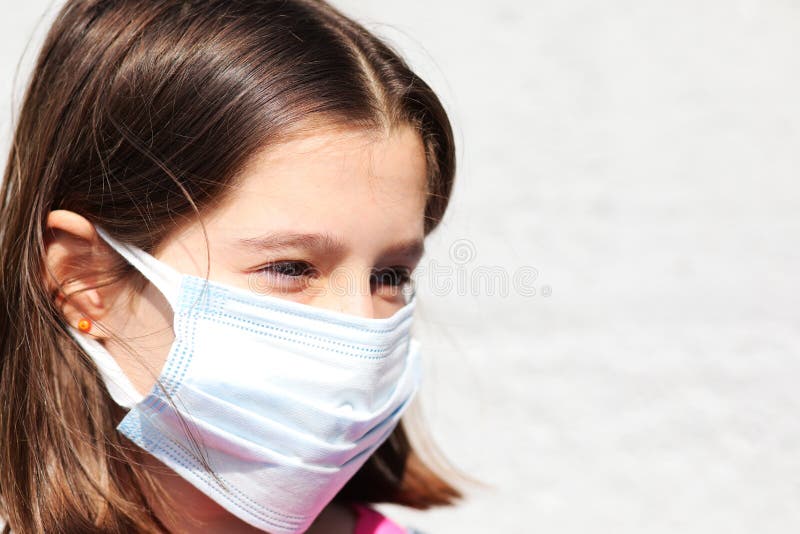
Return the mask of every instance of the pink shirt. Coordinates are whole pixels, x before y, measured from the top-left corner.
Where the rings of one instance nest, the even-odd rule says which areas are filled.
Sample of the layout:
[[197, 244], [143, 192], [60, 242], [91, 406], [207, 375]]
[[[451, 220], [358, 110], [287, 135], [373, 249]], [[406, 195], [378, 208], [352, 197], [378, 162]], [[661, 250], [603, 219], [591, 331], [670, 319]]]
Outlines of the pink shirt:
[[407, 530], [392, 521], [377, 511], [365, 505], [355, 503], [351, 505], [357, 516], [354, 534], [407, 534]]

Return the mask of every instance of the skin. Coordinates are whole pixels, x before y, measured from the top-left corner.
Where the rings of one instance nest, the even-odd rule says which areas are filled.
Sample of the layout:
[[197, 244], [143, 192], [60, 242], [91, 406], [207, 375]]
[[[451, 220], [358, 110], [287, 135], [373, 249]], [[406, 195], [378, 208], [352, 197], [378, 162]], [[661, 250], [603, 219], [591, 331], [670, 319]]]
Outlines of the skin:
[[[404, 125], [385, 132], [323, 128], [306, 137], [295, 139], [256, 154], [221, 204], [201, 214], [208, 240], [207, 247], [200, 220], [184, 224], [160, 244], [154, 255], [178, 271], [323, 308], [366, 317], [388, 317], [404, 304], [399, 288], [405, 275], [415, 267], [423, 253], [426, 162], [421, 138], [413, 129]], [[89, 334], [103, 343], [142, 394], [150, 390], [166, 359], [173, 339], [172, 313], [165, 299], [150, 283], [138, 294], [125, 282], [64, 295], [91, 287], [94, 281], [85, 275], [87, 264], [101, 273], [115, 254], [97, 234], [91, 223], [73, 211], [55, 210], [47, 218], [46, 261], [50, 288], [65, 284], [56, 299], [67, 320], [74, 325], [84, 316], [105, 327], [94, 327]], [[202, 532], [256, 532], [149, 455], [147, 466], [177, 502], [170, 506], [151, 498], [151, 506], [175, 533]], [[321, 513], [308, 533], [353, 533], [354, 517], [349, 510], [333, 503]], [[135, 352], [134, 356], [103, 333], [105, 328], [120, 335]]]

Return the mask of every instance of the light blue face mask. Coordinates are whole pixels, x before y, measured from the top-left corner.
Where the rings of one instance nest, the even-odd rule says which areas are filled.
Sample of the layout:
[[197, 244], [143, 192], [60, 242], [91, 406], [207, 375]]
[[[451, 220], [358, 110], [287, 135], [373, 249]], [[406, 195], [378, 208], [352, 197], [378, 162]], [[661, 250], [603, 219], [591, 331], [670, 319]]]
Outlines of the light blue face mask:
[[[322, 510], [395, 428], [422, 380], [418, 345], [410, 334], [415, 298], [389, 318], [370, 319], [313, 307], [182, 274], [143, 251], [117, 241], [97, 227], [98, 234], [160, 290], [172, 307], [175, 338], [155, 387], [145, 396], [140, 395], [102, 344], [72, 328], [71, 333], [96, 364], [114, 401], [130, 410], [117, 429], [237, 517], [258, 528], [276, 534], [303, 533]], [[215, 475], [208, 472], [185, 426], [199, 442], [204, 456]]]

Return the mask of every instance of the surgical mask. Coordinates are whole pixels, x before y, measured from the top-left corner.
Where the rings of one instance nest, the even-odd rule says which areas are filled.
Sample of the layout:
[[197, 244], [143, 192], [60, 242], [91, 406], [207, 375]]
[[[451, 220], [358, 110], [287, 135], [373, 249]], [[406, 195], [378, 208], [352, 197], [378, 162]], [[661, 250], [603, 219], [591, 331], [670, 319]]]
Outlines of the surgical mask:
[[141, 395], [102, 344], [70, 327], [71, 333], [95, 363], [113, 400], [130, 410], [116, 429], [237, 517], [258, 528], [276, 534], [303, 533], [323, 509], [395, 428], [422, 380], [418, 343], [410, 334], [414, 297], [389, 318], [365, 318], [311, 306], [181, 273], [138, 248], [118, 242], [98, 227], [100, 236], [162, 292], [172, 309], [175, 338], [156, 384], [147, 395]]

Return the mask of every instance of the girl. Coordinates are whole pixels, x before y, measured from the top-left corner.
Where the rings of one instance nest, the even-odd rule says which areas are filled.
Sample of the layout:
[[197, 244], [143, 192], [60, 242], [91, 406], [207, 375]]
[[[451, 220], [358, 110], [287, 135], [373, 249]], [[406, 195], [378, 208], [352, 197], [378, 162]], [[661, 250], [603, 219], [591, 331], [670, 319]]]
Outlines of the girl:
[[391, 502], [417, 508], [451, 504], [460, 493], [415, 452], [400, 419], [419, 386], [419, 349], [409, 330], [415, 299], [406, 288], [427, 234], [437, 226], [449, 201], [455, 169], [453, 135], [444, 109], [431, 89], [386, 44], [321, 0], [70, 0], [63, 6], [47, 37], [23, 101], [0, 193], [0, 513], [9, 532], [218, 532], [329, 533], [402, 532], [401, 528], [369, 507], [368, 503]]

